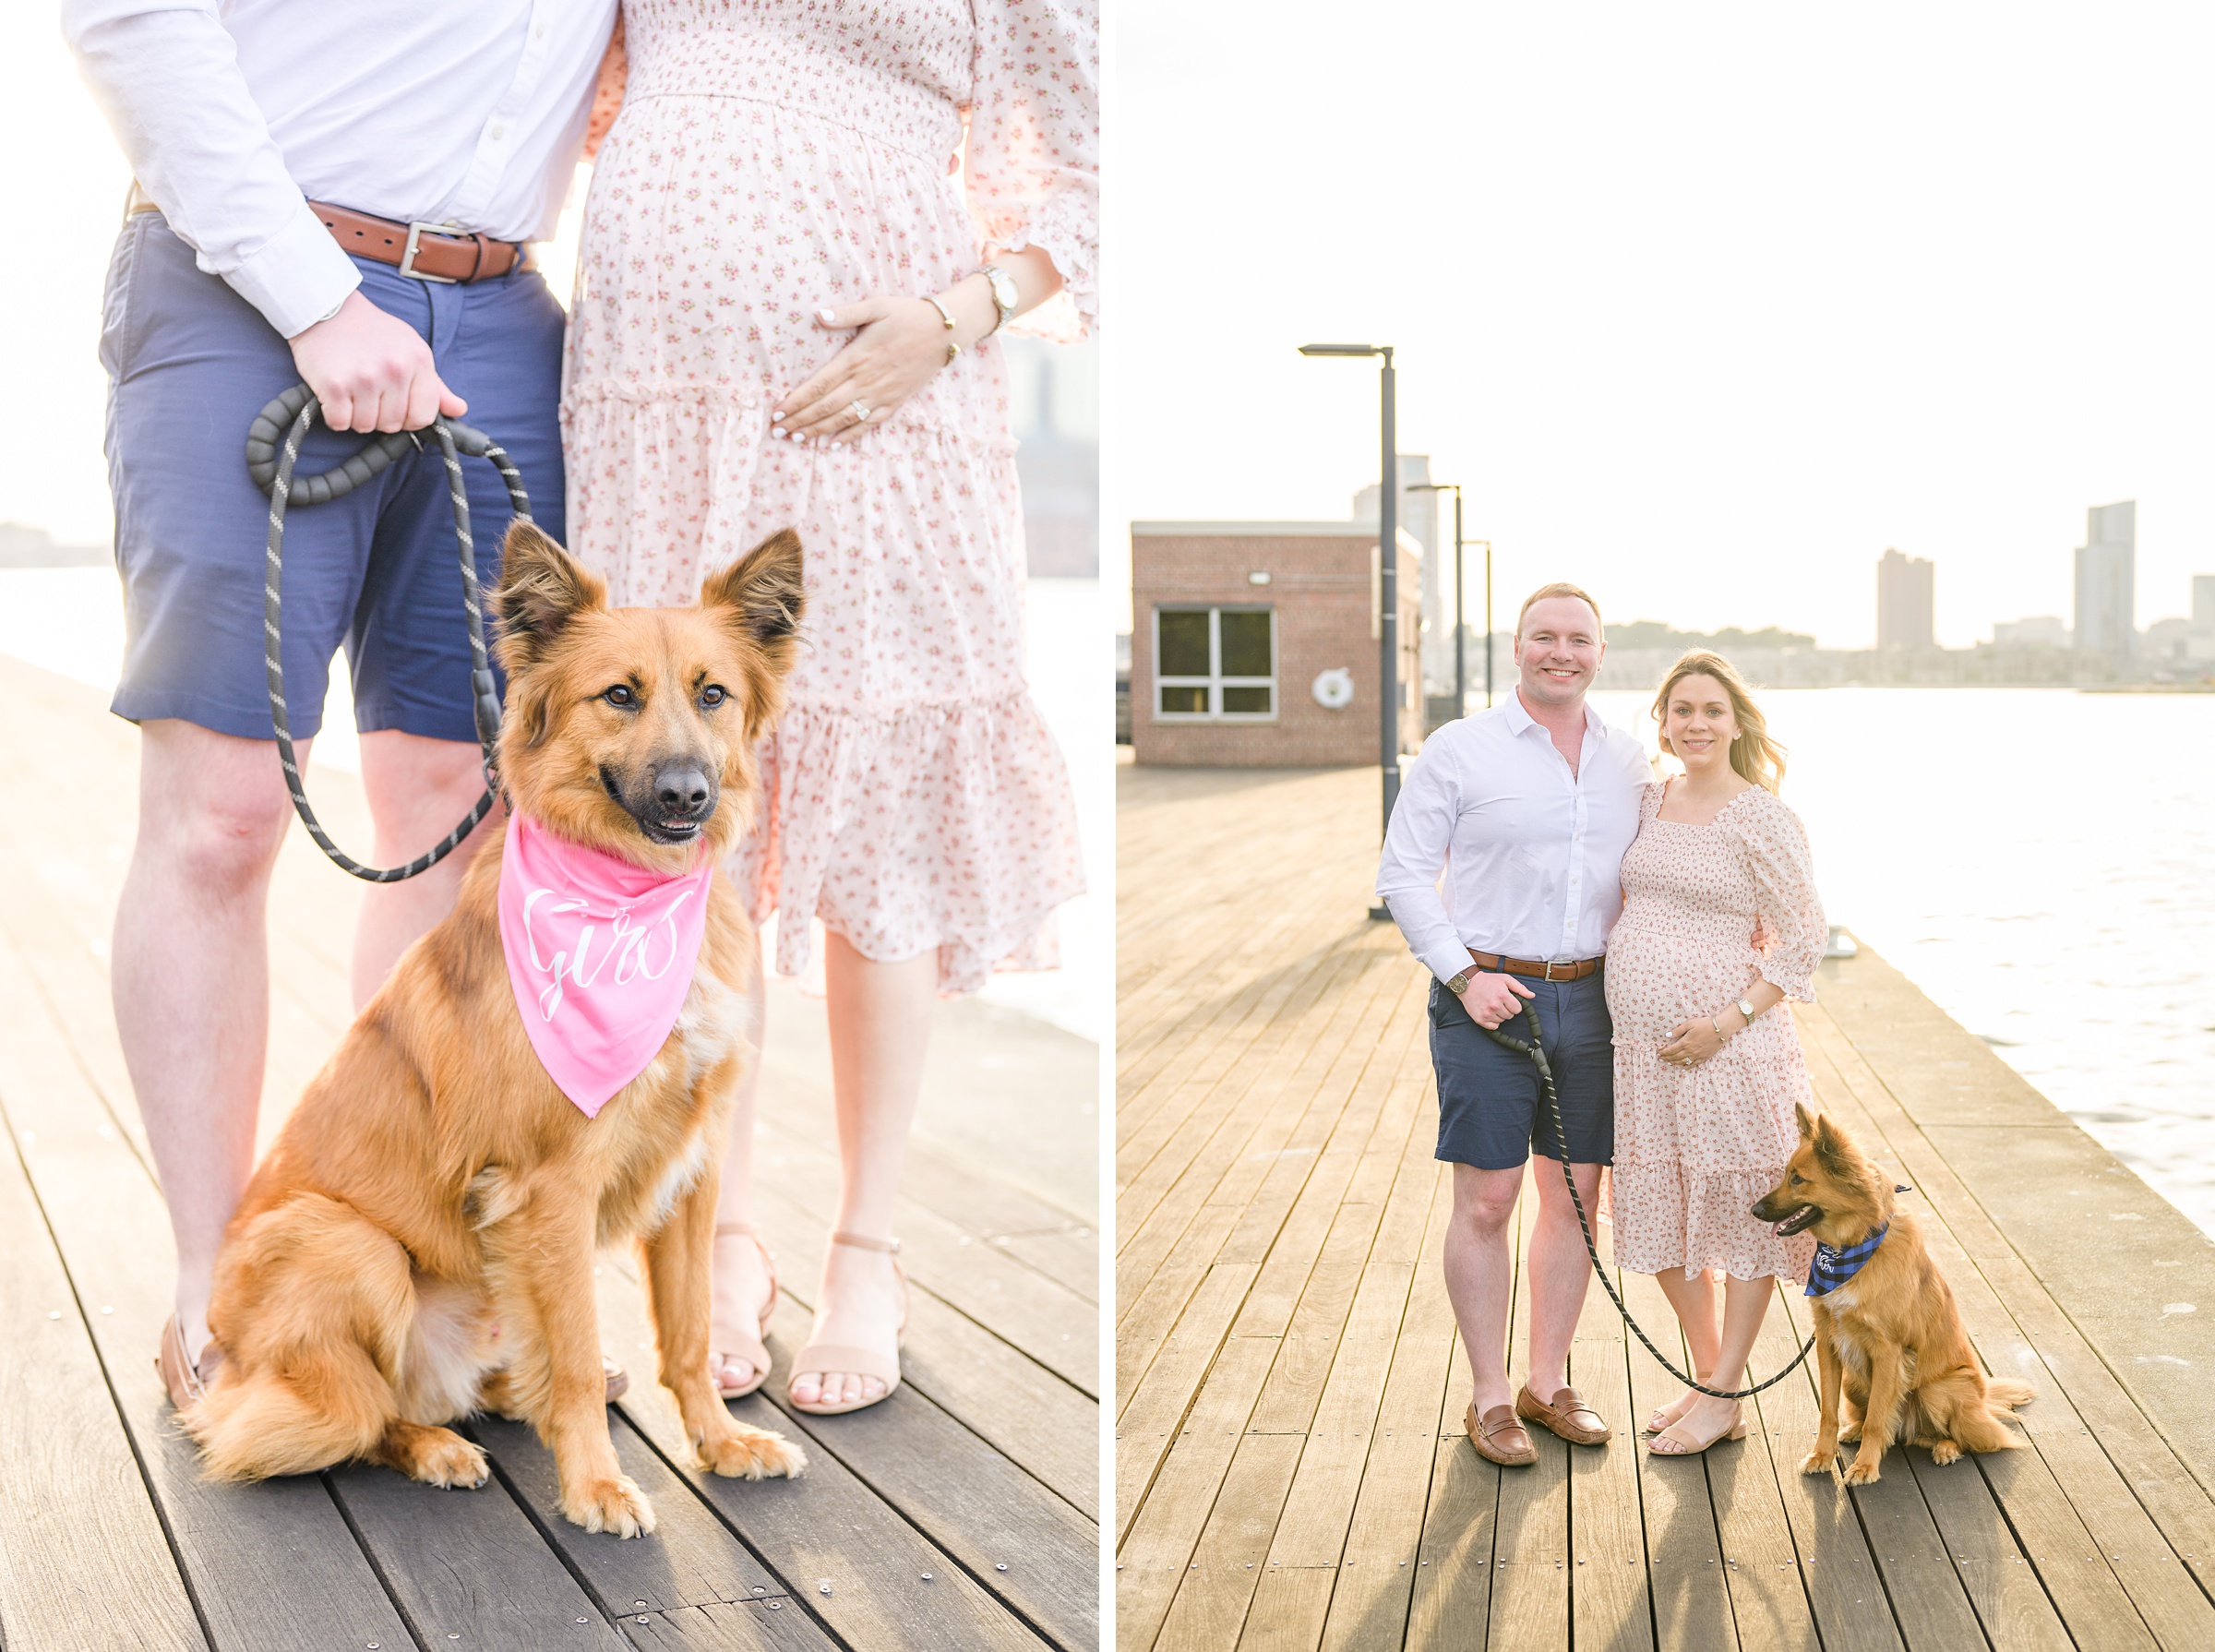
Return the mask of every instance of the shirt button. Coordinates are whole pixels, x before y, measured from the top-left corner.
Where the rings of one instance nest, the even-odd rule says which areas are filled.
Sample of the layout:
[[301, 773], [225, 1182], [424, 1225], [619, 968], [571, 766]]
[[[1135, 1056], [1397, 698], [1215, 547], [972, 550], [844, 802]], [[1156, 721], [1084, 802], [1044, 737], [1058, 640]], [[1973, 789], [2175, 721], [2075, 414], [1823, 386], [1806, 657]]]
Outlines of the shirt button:
[[544, 39], [545, 32], [545, 26], [543, 21], [534, 24], [532, 32], [533, 40]]
[[505, 124], [495, 124], [491, 129], [491, 137], [496, 140], [504, 139], [506, 133]]

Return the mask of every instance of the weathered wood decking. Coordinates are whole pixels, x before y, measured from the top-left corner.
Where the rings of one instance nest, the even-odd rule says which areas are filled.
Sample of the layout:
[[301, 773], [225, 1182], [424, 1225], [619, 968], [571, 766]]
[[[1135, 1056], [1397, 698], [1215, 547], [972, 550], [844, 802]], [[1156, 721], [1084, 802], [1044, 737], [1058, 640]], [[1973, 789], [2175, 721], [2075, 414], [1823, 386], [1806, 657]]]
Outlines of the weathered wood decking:
[[[1762, 1395], [1754, 1434], [1692, 1460], [1649, 1459], [1634, 1442], [1635, 1420], [1674, 1388], [1593, 1290], [1571, 1371], [1619, 1430], [1611, 1446], [1574, 1451], [1540, 1431], [1537, 1466], [1503, 1472], [1476, 1456], [1459, 1428], [1469, 1380], [1440, 1277], [1440, 1227], [1448, 1212], [1421, 1005], [1424, 978], [1392, 926], [1365, 919], [1377, 837], [1375, 772], [1123, 770], [1119, 805], [1117, 1639], [1123, 1651], [1394, 1646], [1861, 1648], [2215, 1646], [2215, 1457], [2204, 1390], [2214, 1355], [2215, 1259], [2207, 1239], [1876, 957], [1825, 965], [1821, 1009], [1796, 1012], [1821, 1101], [1913, 1187], [1928, 1231], [1990, 1366], [2035, 1383], [2027, 1449], [1935, 1468], [1926, 1453], [1894, 1451], [1879, 1485], [1853, 1491], [1796, 1472], [1815, 1430], [1812, 1371]], [[1796, 1293], [1773, 1312], [1754, 1362], [1764, 1376], [1790, 1359], [1806, 1319]], [[1671, 1321], [1651, 1280], [1623, 1280], [1634, 1311], [1656, 1333]]]
[[[399, 1649], [614, 1647], [1089, 1648], [1098, 1638], [1096, 1218], [1090, 1205], [1096, 1074], [1092, 1047], [980, 1005], [950, 1006], [908, 1176], [901, 1225], [914, 1295], [903, 1389], [883, 1406], [840, 1419], [784, 1415], [757, 1395], [738, 1414], [803, 1440], [811, 1466], [800, 1479], [748, 1484], [699, 1474], [653, 1371], [643, 1311], [624, 1258], [603, 1259], [603, 1339], [634, 1378], [613, 1419], [618, 1454], [655, 1503], [660, 1530], [632, 1542], [582, 1534], [556, 1512], [550, 1459], [526, 1429], [486, 1419], [470, 1425], [497, 1467], [477, 1492], [440, 1492], [367, 1467], [239, 1489], [204, 1485], [174, 1429], [150, 1358], [169, 1307], [171, 1239], [113, 1029], [104, 952], [134, 819], [135, 738], [90, 690], [0, 658], [0, 1104], [9, 1141], [0, 1146], [0, 1646], [40, 1652], [81, 1648]], [[771, 1329], [776, 1395], [801, 1340], [835, 1198], [828, 1092], [796, 994], [776, 995], [759, 1159], [760, 1221], [782, 1262], [785, 1298]], [[349, 1016], [344, 965], [356, 891], [295, 832], [275, 879], [272, 1034], [264, 1142]], [[1038, 1145], [1066, 1144], [1067, 1175], [1023, 1182], [930, 1141], [962, 1141], [993, 1107], [1024, 1119]], [[326, 773], [312, 781], [319, 809], [342, 843], [365, 844], [357, 786]]]

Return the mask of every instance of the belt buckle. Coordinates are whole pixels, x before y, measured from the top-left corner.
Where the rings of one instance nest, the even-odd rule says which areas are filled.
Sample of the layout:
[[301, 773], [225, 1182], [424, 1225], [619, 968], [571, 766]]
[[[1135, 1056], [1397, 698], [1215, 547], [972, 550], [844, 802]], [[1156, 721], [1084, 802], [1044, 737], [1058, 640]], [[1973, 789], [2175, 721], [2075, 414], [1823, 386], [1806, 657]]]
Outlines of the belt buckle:
[[418, 253], [420, 238], [425, 232], [442, 234], [451, 233], [448, 225], [421, 221], [410, 221], [402, 257], [398, 267], [400, 275], [426, 282], [440, 284], [460, 284], [457, 278], [443, 277], [414, 269], [414, 260]]
[[1554, 978], [1552, 973], [1554, 966], [1553, 961], [1545, 961], [1542, 979], [1548, 983], [1551, 983]]

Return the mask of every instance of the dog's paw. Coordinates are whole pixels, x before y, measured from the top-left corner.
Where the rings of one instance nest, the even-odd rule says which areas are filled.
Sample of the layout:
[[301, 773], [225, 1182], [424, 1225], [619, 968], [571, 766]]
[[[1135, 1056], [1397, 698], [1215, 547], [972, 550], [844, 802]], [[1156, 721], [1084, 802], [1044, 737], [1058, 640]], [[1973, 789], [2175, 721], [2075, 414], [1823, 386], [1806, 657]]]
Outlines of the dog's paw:
[[1875, 1483], [1880, 1478], [1880, 1460], [1862, 1454], [1845, 1469], [1842, 1478], [1845, 1485], [1851, 1486]]
[[426, 1439], [415, 1445], [409, 1471], [413, 1478], [441, 1488], [480, 1488], [489, 1479], [488, 1459], [480, 1447], [450, 1431], [442, 1429], [432, 1431], [440, 1438]]
[[1934, 1463], [1938, 1466], [1948, 1465], [1959, 1459], [1963, 1454], [1959, 1444], [1948, 1438], [1937, 1442], [1930, 1448]]
[[1859, 1442], [1862, 1433], [1862, 1423], [1857, 1420], [1846, 1423], [1840, 1429], [1838, 1437], [1841, 1443], [1854, 1443]]
[[1800, 1466], [1800, 1471], [1804, 1475], [1817, 1475], [1834, 1473], [1838, 1455], [1834, 1450], [1818, 1449], [1808, 1454]]
[[781, 1434], [735, 1424], [730, 1433], [708, 1439], [698, 1445], [700, 1466], [722, 1477], [758, 1479], [767, 1477], [796, 1477], [805, 1468], [807, 1458], [799, 1446]]
[[588, 1532], [608, 1532], [628, 1539], [655, 1530], [655, 1519], [651, 1504], [641, 1490], [628, 1476], [619, 1474], [589, 1481], [574, 1490], [564, 1487], [561, 1504], [564, 1516]]

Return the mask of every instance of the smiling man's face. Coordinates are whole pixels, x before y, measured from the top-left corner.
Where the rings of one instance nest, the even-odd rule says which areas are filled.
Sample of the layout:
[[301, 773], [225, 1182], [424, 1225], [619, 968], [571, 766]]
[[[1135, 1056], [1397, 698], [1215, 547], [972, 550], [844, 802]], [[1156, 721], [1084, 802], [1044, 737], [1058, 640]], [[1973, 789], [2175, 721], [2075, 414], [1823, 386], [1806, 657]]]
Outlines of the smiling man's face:
[[1598, 617], [1590, 604], [1571, 596], [1548, 596], [1532, 603], [1524, 613], [1516, 634], [1516, 652], [1522, 691], [1530, 703], [1564, 708], [1576, 702], [1592, 687], [1606, 649]]

